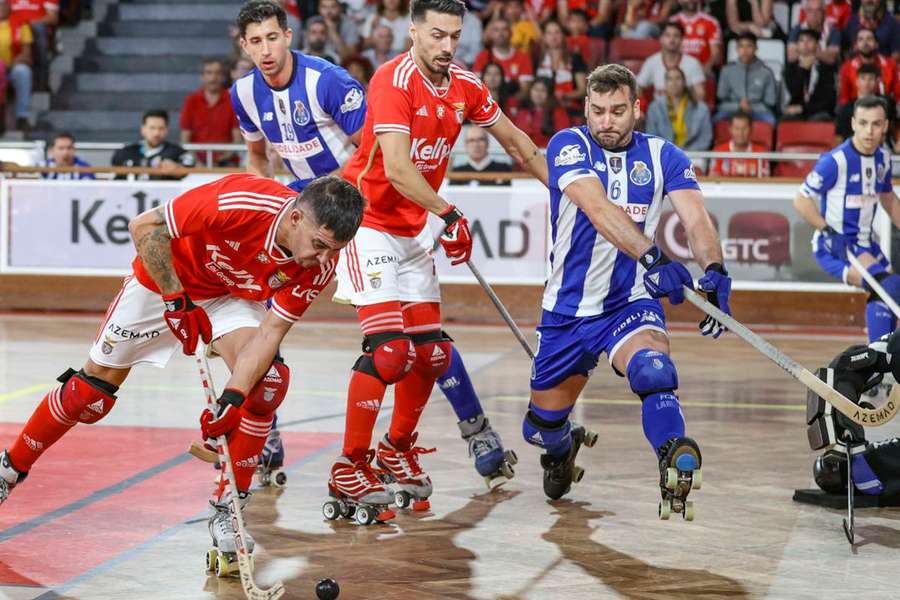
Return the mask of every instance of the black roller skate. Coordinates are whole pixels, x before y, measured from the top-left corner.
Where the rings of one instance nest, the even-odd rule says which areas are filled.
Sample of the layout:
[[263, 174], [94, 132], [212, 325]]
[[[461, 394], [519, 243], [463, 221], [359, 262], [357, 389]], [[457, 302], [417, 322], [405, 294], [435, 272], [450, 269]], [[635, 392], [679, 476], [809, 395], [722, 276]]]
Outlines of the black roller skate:
[[261, 486], [268, 486], [272, 485], [279, 488], [284, 487], [287, 481], [287, 475], [282, 469], [285, 454], [279, 431], [274, 428], [270, 430], [257, 467], [257, 473], [259, 480]]
[[570, 491], [572, 482], [578, 483], [584, 475], [584, 468], [575, 465], [575, 460], [582, 445], [593, 448], [598, 438], [598, 434], [592, 431], [587, 430], [581, 425], [573, 424], [571, 431], [571, 446], [566, 456], [558, 458], [546, 453], [542, 455], [540, 459], [541, 465], [544, 470], [543, 485], [545, 494], [552, 500], [558, 499]]
[[668, 520], [672, 512], [681, 513], [685, 521], [693, 521], [695, 512], [693, 502], [686, 500], [691, 490], [699, 490], [701, 486], [701, 471], [702, 457], [698, 446], [693, 439], [686, 437], [677, 437], [666, 442], [656, 451], [659, 457], [660, 485], [662, 499], [659, 504], [659, 519]]

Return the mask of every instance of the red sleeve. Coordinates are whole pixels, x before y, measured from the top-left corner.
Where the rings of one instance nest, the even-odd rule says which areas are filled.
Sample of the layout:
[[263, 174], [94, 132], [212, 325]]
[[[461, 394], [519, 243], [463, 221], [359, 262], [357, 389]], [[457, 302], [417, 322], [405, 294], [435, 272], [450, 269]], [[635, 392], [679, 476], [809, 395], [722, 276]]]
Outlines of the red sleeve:
[[395, 68], [394, 70], [380, 70], [371, 81], [368, 92], [370, 98], [377, 98], [378, 102], [370, 102], [367, 109], [372, 116], [373, 130], [375, 134], [390, 132], [396, 132], [409, 134], [412, 117], [411, 101], [409, 91], [402, 86], [408, 86], [408, 76], [404, 84], [402, 75], [403, 71]]
[[219, 214], [218, 205], [219, 186], [221, 179], [200, 186], [184, 193], [167, 202], [164, 206], [166, 224], [170, 235], [174, 239], [211, 229]]
[[467, 110], [468, 110], [467, 118], [477, 125], [484, 127], [488, 127], [494, 124], [499, 119], [502, 114], [502, 110], [492, 97], [488, 88], [477, 77], [470, 73], [464, 71], [461, 75], [462, 80], [465, 81], [469, 91], [467, 94], [468, 102]]
[[333, 278], [338, 260], [334, 259], [327, 265], [323, 266], [318, 269], [313, 268], [305, 270], [302, 280], [298, 284], [278, 290], [272, 300], [271, 308], [274, 314], [287, 321], [293, 323], [300, 319], [310, 305]]
[[721, 28], [718, 22], [715, 18], [709, 18], [707, 20], [711, 28], [710, 33], [708, 37], [710, 44], [722, 44], [722, 33]]
[[838, 101], [839, 105], [844, 105], [850, 100], [851, 90], [854, 83], [852, 73], [853, 70], [851, 62], [847, 62], [840, 68], [839, 83], [839, 94]]
[[472, 68], [474, 72], [480, 74], [488, 62], [489, 56], [489, 50], [482, 50], [477, 56], [473, 65]]

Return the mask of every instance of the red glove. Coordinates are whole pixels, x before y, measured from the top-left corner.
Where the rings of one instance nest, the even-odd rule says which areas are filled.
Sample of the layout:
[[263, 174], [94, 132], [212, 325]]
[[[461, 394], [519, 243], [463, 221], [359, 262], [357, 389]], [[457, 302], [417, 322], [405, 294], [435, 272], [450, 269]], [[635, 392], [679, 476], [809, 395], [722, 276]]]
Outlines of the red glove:
[[182, 343], [184, 355], [194, 355], [199, 338], [203, 338], [204, 343], [209, 344], [212, 337], [212, 326], [206, 313], [202, 307], [194, 305], [184, 290], [176, 293], [163, 296], [163, 300], [165, 304], [164, 318], [169, 328]]
[[450, 260], [453, 266], [468, 262], [471, 256], [473, 243], [467, 220], [455, 205], [450, 205], [447, 210], [439, 215], [444, 221], [446, 225], [443, 233], [440, 237], [439, 241], [448, 257], [456, 260]]
[[217, 438], [224, 435], [226, 436], [238, 427], [241, 421], [240, 407], [245, 399], [244, 393], [227, 387], [217, 401], [217, 414], [213, 413], [213, 407], [205, 408], [200, 417], [200, 426], [202, 434], [204, 440]]

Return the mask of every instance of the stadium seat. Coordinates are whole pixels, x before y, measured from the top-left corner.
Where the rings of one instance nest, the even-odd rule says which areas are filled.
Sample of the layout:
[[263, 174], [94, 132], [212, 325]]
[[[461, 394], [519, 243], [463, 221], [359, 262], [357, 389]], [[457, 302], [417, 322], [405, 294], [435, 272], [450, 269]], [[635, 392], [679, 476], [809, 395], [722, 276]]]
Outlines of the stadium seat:
[[601, 38], [590, 38], [589, 56], [584, 57], [587, 62], [589, 72], [606, 61], [607, 47], [607, 43], [605, 39]]
[[705, 80], [705, 102], [709, 108], [712, 115], [715, 111], [717, 100], [716, 96], [717, 92], [717, 82], [715, 78], [710, 78]]
[[802, 2], [796, 2], [792, 4], [791, 8], [790, 27], [792, 28], [795, 26], [799, 25], [800, 19], [800, 12], [802, 8]]
[[781, 121], [777, 129], [777, 149], [781, 149], [784, 144], [795, 145], [799, 144], [824, 145], [830, 148], [835, 136], [835, 124], [831, 122]]
[[614, 38], [610, 43], [608, 49], [608, 62], [622, 64], [637, 73], [646, 58], [658, 51], [660, 47], [659, 41], [655, 39], [632, 39]]
[[790, 8], [788, 2], [780, 1], [776, 1], [773, 5], [773, 17], [776, 22], [786, 34], [791, 29], [790, 21]]
[[[764, 147], [768, 150], [773, 149], [773, 136], [774, 130], [772, 125], [764, 121], [757, 120], [752, 123], [751, 132], [751, 141]], [[715, 123], [714, 130], [714, 138], [716, 144], [728, 141], [730, 138], [728, 120], [723, 120]]]
[[726, 244], [730, 250], [728, 259], [737, 263], [764, 264], [778, 268], [791, 263], [790, 246], [790, 222], [784, 214], [770, 211], [750, 211], [735, 214], [729, 219]]
[[[782, 160], [774, 163], [773, 175], [785, 177], [805, 177], [814, 166], [815, 161], [805, 160], [800, 160], [788, 161]], [[831, 149], [831, 143], [798, 144], [783, 144], [779, 142], [777, 148], [777, 152], [788, 153], [811, 153], [820, 154]]]

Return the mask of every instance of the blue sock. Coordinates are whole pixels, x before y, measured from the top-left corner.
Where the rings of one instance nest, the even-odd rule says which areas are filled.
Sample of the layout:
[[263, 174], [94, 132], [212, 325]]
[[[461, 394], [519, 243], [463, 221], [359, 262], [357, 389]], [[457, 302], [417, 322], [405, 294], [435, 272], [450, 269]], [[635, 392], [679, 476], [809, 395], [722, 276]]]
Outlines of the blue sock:
[[[548, 427], [535, 427], [534, 423], [528, 422], [527, 427], [540, 432], [544, 443], [539, 445], [549, 454], [558, 457], [566, 455], [571, 447], [571, 440], [570, 427], [560, 428], [568, 422], [568, 416], [574, 407], [569, 407], [557, 410], [542, 409], [530, 403], [529, 409], [532, 414], [538, 418], [543, 425], [556, 424], [555, 431], [550, 431]], [[526, 441], [533, 443], [529, 438], [530, 436], [526, 433]]]
[[874, 301], [866, 303], [865, 318], [869, 342], [876, 341], [884, 335], [894, 332], [895, 327], [895, 318], [891, 311], [882, 302]]
[[446, 373], [437, 379], [438, 384], [447, 399], [450, 403], [459, 421], [463, 421], [483, 414], [483, 410], [462, 359], [455, 345], [453, 344], [450, 365]]
[[685, 421], [679, 403], [677, 395], [671, 392], [662, 392], [652, 393], [643, 398], [642, 409], [642, 421], [644, 433], [654, 450], [656, 450], [672, 437], [683, 437], [685, 433]]

